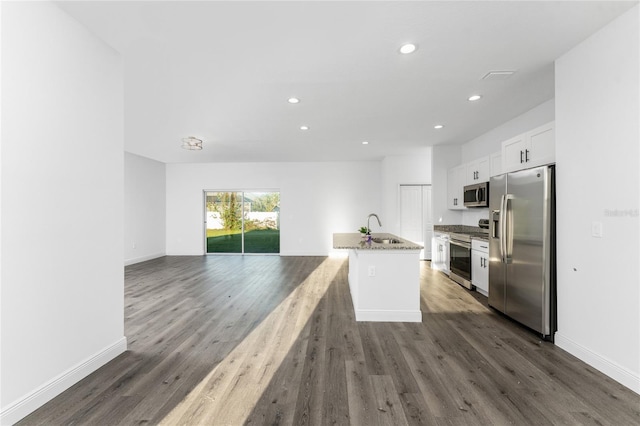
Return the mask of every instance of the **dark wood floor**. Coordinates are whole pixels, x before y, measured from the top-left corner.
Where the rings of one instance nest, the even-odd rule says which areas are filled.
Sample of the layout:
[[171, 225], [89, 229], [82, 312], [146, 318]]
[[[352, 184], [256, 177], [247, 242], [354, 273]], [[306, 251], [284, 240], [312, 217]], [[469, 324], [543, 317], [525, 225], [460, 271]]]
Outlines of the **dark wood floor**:
[[320, 257], [219, 256], [211, 257], [167, 257], [126, 267], [125, 328], [130, 350], [24, 419], [20, 425], [137, 425], [141, 424], [230, 425], [349, 425], [507, 425], [550, 424], [640, 425], [640, 397], [582, 362], [489, 309], [483, 296], [466, 290], [429, 268], [427, 261], [421, 264], [422, 323], [356, 323], [348, 290], [346, 260]]

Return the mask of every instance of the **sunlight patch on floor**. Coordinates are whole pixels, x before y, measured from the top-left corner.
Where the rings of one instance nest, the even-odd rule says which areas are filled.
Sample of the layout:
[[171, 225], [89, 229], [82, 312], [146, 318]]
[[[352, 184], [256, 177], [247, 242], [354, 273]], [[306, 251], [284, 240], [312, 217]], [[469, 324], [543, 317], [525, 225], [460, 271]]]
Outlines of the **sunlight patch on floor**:
[[186, 424], [191, 425], [209, 424], [232, 425], [243, 424], [259, 400], [283, 361], [300, 335], [302, 331], [343, 264], [341, 260], [328, 258], [320, 265], [284, 300], [218, 365], [162, 420], [161, 424], [166, 425]]

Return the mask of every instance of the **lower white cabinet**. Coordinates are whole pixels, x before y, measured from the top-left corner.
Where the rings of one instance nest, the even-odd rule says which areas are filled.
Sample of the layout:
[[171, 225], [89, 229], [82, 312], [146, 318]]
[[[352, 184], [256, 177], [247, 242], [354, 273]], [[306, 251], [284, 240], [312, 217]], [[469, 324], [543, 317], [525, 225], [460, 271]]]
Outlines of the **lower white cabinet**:
[[471, 255], [472, 267], [472, 284], [476, 287], [476, 291], [488, 297], [488, 280], [489, 262], [488, 247], [489, 243], [487, 241], [476, 239], [472, 239], [472, 251]]
[[448, 235], [446, 234], [436, 232], [432, 240], [432, 261], [431, 265], [432, 269], [443, 271], [448, 276], [450, 272], [449, 243]]

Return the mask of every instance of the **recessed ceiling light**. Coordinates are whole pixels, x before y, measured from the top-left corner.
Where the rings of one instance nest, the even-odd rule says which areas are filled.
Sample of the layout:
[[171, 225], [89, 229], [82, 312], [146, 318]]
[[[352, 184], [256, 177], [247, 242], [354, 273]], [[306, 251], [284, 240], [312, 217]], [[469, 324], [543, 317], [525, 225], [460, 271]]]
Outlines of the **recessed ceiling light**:
[[305, 125], [301, 125], [303, 126], [300, 126], [300, 130], [309, 130], [309, 127]]
[[367, 145], [370, 143], [367, 141], [363, 141], [362, 143], [363, 145]]
[[300, 100], [299, 99], [295, 97], [292, 97], [288, 99], [288, 102], [292, 104], [296, 104], [300, 102]]
[[403, 45], [402, 45], [399, 50], [401, 54], [409, 54], [414, 52], [417, 48], [418, 47], [414, 44], [408, 43]]
[[435, 124], [434, 129], [442, 129], [444, 126], [441, 124], [437, 124], [439, 125], [436, 125]]
[[480, 99], [481, 99], [482, 96], [477, 94], [475, 95], [473, 95], [468, 98], [468, 101], [476, 101]]

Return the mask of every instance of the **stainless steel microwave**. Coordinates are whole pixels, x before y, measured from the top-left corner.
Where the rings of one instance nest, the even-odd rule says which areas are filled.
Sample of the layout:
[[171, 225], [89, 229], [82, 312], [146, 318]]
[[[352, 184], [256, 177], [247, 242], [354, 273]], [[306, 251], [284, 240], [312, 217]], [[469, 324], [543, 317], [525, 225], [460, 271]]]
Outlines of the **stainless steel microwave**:
[[464, 206], [469, 207], [488, 207], [489, 197], [489, 182], [485, 182], [477, 184], [469, 185], [464, 187]]

